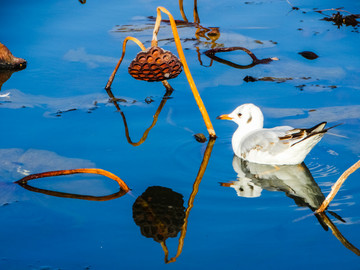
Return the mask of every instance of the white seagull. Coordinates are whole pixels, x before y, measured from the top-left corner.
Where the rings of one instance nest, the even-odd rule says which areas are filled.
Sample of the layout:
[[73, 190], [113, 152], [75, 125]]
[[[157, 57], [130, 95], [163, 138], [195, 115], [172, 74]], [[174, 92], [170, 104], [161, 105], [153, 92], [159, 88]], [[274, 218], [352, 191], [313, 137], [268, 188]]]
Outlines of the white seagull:
[[311, 128], [307, 129], [294, 128], [289, 126], [280, 126], [268, 129], [263, 127], [264, 118], [260, 108], [251, 103], [238, 106], [232, 113], [218, 116], [217, 119], [231, 120], [239, 125], [232, 137], [232, 147], [236, 156], [253, 163], [279, 165], [289, 165], [300, 164], [311, 150], [321, 139], [326, 132], [335, 126], [329, 128], [325, 128], [326, 122], [323, 122]]

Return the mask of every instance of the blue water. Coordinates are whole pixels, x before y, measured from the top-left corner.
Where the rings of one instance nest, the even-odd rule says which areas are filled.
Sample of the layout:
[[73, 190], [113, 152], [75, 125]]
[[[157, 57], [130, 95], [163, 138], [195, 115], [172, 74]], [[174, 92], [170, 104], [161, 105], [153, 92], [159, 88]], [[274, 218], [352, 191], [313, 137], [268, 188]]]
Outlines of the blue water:
[[[128, 143], [122, 117], [103, 89], [121, 53], [122, 42], [127, 35], [137, 37], [148, 47], [151, 41], [153, 21], [147, 16], [156, 16], [156, 6], [165, 6], [178, 20], [182, 19], [177, 1], [170, 2], [137, 0], [125, 2], [88, 0], [86, 4], [73, 1], [1, 1], [0, 16], [0, 42], [6, 45], [14, 55], [28, 60], [27, 68], [12, 75], [1, 87], [0, 110], [2, 125], [0, 155], [0, 270], [39, 269], [193, 269], [305, 269], [359, 269], [359, 258], [354, 251], [347, 248], [329, 231], [324, 230], [310, 208], [329, 193], [331, 186], [346, 169], [359, 160], [360, 108], [359, 81], [360, 77], [357, 27], [338, 27], [322, 19], [324, 15], [313, 12], [313, 8], [324, 9], [340, 7], [355, 14], [360, 13], [360, 3], [352, 1], [291, 2], [301, 10], [292, 10], [287, 1], [210, 1], [197, 4], [202, 27], [219, 27], [220, 37], [213, 43], [204, 37], [195, 40], [196, 28], [190, 25], [179, 28], [189, 67], [214, 126], [217, 135], [206, 170], [196, 193], [193, 188], [207, 145], [196, 141], [192, 135], [207, 132], [184, 73], [169, 82], [174, 89], [144, 143], [136, 147]], [[248, 101], [260, 106], [264, 113], [266, 127], [281, 125], [310, 127], [322, 121], [328, 121], [329, 125], [343, 124], [326, 135], [305, 160], [306, 169], [294, 168], [298, 181], [258, 179], [233, 159], [231, 136], [235, 129], [234, 123], [216, 120], [216, 116], [230, 112], [237, 106]], [[116, 199], [101, 202], [62, 198], [29, 191], [14, 183], [26, 175], [46, 171], [87, 167], [107, 170], [122, 178], [132, 189], [131, 193]], [[164, 251], [160, 243], [143, 236], [133, 217], [133, 204], [149, 187], [166, 187], [183, 196], [182, 206], [189, 209], [186, 231], [182, 232], [184, 245], [175, 262], [166, 264]], [[115, 97], [125, 99], [118, 104], [125, 115], [132, 141], [137, 142], [149, 126], [165, 92], [161, 83], [150, 83], [134, 80], [127, 72], [127, 67], [140, 49], [129, 42], [125, 58], [114, 80], [112, 91]], [[360, 188], [358, 171], [349, 177], [328, 208], [346, 220], [346, 224], [327, 214], [347, 241], [360, 249]], [[80, 175], [41, 179], [28, 183], [39, 188], [78, 194], [99, 196], [112, 194], [118, 190], [117, 184], [101, 175]], [[202, 53], [212, 47], [244, 46], [260, 58], [276, 57], [280, 60], [246, 69], [237, 69], [218, 62], [212, 62]], [[177, 54], [169, 25], [163, 23], [159, 33], [160, 46]], [[244, 52], [231, 52], [217, 56], [242, 65], [250, 64], [250, 59]], [[176, 236], [165, 240], [171, 258], [177, 254], [180, 232]], [[244, 76], [286, 78], [285, 82], [264, 81], [244, 82]], [[187, 1], [184, 5], [187, 20], [192, 21], [193, 3]], [[300, 51], [314, 51], [320, 58], [309, 60], [299, 55]], [[148, 97], [155, 101], [149, 104], [145, 102]], [[187, 203], [194, 198], [192, 209]]]

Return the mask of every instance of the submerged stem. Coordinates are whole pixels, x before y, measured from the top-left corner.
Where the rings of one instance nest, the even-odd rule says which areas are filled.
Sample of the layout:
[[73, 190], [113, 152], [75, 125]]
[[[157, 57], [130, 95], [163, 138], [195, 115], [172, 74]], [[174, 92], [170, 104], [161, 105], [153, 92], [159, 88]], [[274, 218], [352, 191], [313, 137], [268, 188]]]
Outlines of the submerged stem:
[[85, 173], [98, 174], [108, 177], [113, 180], [117, 182], [121, 188], [122, 189], [127, 192], [131, 190], [130, 189], [124, 181], [117, 176], [113, 174], [112, 173], [102, 169], [90, 168], [79, 168], [81, 169], [60, 170], [56, 171], [52, 171], [34, 174], [29, 175], [15, 182], [15, 183], [20, 184], [27, 184], [28, 181], [46, 177], [51, 177], [64, 175], [68, 175], [81, 173]]

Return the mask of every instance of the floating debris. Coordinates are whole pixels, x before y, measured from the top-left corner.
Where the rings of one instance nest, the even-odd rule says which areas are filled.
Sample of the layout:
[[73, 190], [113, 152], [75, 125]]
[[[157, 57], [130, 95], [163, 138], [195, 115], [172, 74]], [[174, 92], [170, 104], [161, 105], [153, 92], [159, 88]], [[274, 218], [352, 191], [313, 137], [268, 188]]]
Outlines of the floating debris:
[[316, 53], [309, 51], [305, 51], [297, 53], [299, 54], [305, 58], [309, 60], [313, 60], [318, 58], [319, 57]]
[[257, 78], [250, 76], [245, 76], [243, 80], [246, 82], [266, 81], [281, 83], [288, 81], [295, 80], [295, 79], [299, 79], [306, 80], [311, 79], [311, 77], [291, 78], [292, 77], [280, 78], [268, 76], [268, 77]]
[[313, 84], [305, 85], [307, 84], [302, 84], [294, 87], [298, 88], [301, 91], [303, 91], [305, 87], [309, 88], [308, 87], [316, 89], [316, 88], [321, 89], [327, 90], [328, 89], [333, 90], [331, 89], [335, 89], [338, 87], [335, 85], [327, 85]]
[[[354, 14], [343, 16], [339, 11], [336, 13], [332, 14], [332, 16], [330, 17], [325, 17], [321, 20], [327, 21], [331, 21], [335, 23], [334, 24], [338, 26], [338, 28], [339, 28], [344, 25], [347, 26], [354, 26], [352, 27], [358, 26], [359, 22], [357, 19], [360, 18], [360, 15], [356, 15]], [[317, 11], [320, 13], [322, 12]]]
[[0, 70], [21, 70], [26, 68], [26, 65], [27, 63], [25, 59], [15, 57], [6, 46], [1, 43], [0, 44]]
[[246, 78], [245, 76], [243, 80], [246, 82], [253, 82], [258, 81], [258, 79], [254, 77], [250, 76], [246, 76]]
[[194, 136], [196, 140], [197, 141], [201, 143], [205, 143], [207, 140], [207, 139], [204, 134], [200, 133], [195, 134]]
[[301, 91], [303, 91], [305, 86], [307, 86], [305, 84], [301, 84], [301, 85], [294, 86], [297, 88]]
[[73, 109], [63, 110], [58, 110], [55, 115], [56, 117], [60, 117], [63, 113], [72, 112], [78, 110], [75, 108], [71, 108]]
[[146, 97], [145, 99], [145, 103], [149, 104], [155, 101], [150, 97]]
[[10, 51], [6, 46], [1, 43], [0, 44], [0, 91], [2, 86], [8, 79], [10, 79], [11, 75], [15, 72], [26, 68], [27, 63], [25, 59], [14, 57]]

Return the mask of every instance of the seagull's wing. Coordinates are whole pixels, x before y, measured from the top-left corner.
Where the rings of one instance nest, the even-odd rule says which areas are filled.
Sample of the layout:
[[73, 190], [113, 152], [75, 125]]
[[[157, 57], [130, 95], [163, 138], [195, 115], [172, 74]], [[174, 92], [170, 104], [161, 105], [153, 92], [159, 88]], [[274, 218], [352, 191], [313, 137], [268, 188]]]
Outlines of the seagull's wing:
[[288, 135], [289, 131], [293, 130], [293, 127], [284, 126], [282, 127], [278, 127], [270, 129], [263, 129], [255, 131], [246, 137], [241, 144], [241, 153], [247, 154], [248, 153], [255, 150], [256, 151], [267, 152], [272, 155], [274, 155], [287, 149], [290, 147], [289, 139], [280, 139]]
[[287, 126], [283, 126], [277, 127], [270, 129], [263, 129], [255, 131], [244, 139], [242, 143], [241, 153], [247, 153], [254, 150], [259, 151], [267, 152], [271, 155], [276, 155], [294, 146], [299, 143], [308, 139], [315, 136], [321, 136], [330, 129], [325, 129], [326, 122], [323, 122], [313, 127], [308, 129], [295, 129], [291, 127]]

